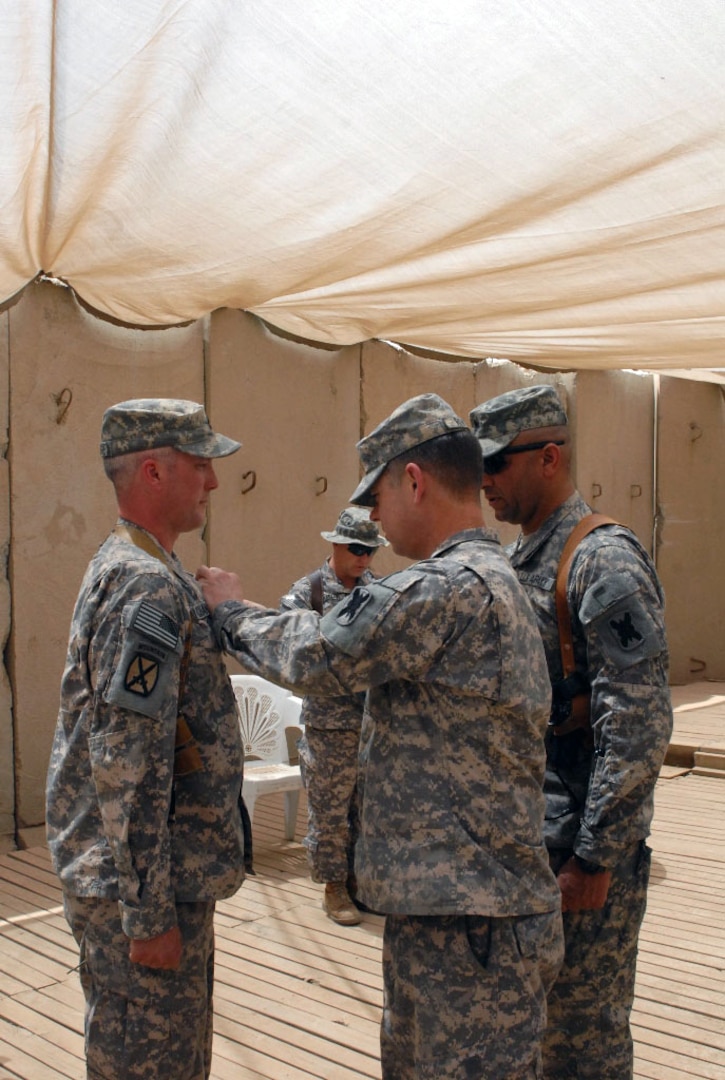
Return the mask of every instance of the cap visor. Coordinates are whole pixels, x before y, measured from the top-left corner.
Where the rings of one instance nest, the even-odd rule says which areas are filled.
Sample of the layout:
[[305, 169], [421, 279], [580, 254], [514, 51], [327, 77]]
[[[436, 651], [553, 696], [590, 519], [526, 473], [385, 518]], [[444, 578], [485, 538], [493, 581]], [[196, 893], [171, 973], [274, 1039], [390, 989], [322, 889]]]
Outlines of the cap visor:
[[480, 438], [478, 439], [483, 457], [488, 457], [493, 455], [508, 447], [515, 438], [518, 433], [516, 433], [509, 438], [496, 440]]
[[225, 436], [214, 433], [195, 443], [190, 443], [176, 447], [181, 451], [196, 456], [206, 458], [218, 458], [231, 455], [241, 448], [242, 444]]
[[370, 489], [375, 485], [387, 466], [387, 462], [367, 473], [360, 482], [348, 501], [354, 505], [370, 507], [374, 506], [374, 499], [371, 498]]

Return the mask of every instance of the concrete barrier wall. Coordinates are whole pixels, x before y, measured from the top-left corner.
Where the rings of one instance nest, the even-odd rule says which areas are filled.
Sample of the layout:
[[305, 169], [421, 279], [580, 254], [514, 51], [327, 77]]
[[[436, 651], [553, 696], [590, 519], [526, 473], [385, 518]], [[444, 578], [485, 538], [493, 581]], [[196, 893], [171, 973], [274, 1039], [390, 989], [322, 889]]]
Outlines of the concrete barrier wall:
[[[411, 352], [378, 340], [335, 350], [281, 336], [247, 313], [223, 309], [189, 326], [155, 330], [120, 327], [85, 312], [68, 289], [44, 283], [28, 287], [16, 304], [0, 315], [0, 379], [5, 387], [0, 414], [0, 549], [8, 574], [0, 574], [0, 625], [8, 644], [0, 680], [0, 847], [38, 840], [44, 816], [44, 779], [55, 720], [70, 617], [85, 565], [114, 522], [115, 504], [98, 455], [100, 416], [108, 404], [135, 396], [173, 396], [204, 400], [214, 426], [244, 443], [241, 452], [218, 463], [219, 490], [213, 495], [205, 537], [182, 537], [177, 551], [191, 570], [204, 560], [239, 571], [249, 598], [274, 606], [292, 581], [321, 563], [330, 550], [319, 531], [331, 528], [359, 479], [356, 443], [405, 398], [427, 390], [441, 394], [466, 418], [473, 405], [515, 386], [546, 382], [556, 386], [570, 410], [575, 442], [575, 472], [580, 489], [593, 506], [630, 524], [650, 549], [659, 506], [660, 568], [667, 592], [675, 679], [725, 678], [725, 630], [722, 625], [723, 573], [716, 557], [725, 514], [721, 479], [725, 431], [720, 387], [662, 379], [657, 497], [655, 493], [655, 379], [622, 372], [539, 373], [501, 362], [457, 361]], [[386, 550], [375, 557], [377, 572], [388, 572], [405, 562]], [[511, 540], [518, 530], [504, 526], [501, 540]]]
[[[4, 657], [11, 626], [10, 568], [9, 564], [11, 527], [10, 522], [10, 478], [8, 454], [9, 438], [9, 383], [8, 312], [0, 313], [0, 642]], [[0, 852], [9, 840], [13, 844], [15, 831], [15, 763], [13, 713], [13, 698], [7, 665], [3, 663], [0, 669]]]
[[725, 679], [725, 567], [723, 557], [723, 538], [725, 534], [725, 391], [724, 387], [662, 376], [660, 380], [657, 441], [658, 567], [666, 591], [668, 636], [670, 646], [672, 682], [681, 683]]

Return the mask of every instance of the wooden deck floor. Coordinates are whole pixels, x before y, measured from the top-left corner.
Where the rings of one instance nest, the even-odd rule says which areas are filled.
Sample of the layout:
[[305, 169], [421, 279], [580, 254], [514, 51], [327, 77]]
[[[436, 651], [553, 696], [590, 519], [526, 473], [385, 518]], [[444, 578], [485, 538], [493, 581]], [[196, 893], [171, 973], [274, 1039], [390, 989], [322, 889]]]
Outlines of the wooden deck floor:
[[[217, 923], [216, 1029], [213, 1080], [365, 1080], [379, 1078], [378, 1035], [381, 1001], [380, 951], [383, 919], [367, 915], [359, 927], [342, 929], [326, 918], [320, 907], [321, 887], [309, 882], [302, 845], [283, 840], [281, 795], [260, 799], [255, 814], [255, 857], [257, 872], [232, 900], [219, 904]], [[634, 1023], [637, 1080], [724, 1080], [725, 1069], [725, 775], [709, 767], [665, 766], [658, 787], [652, 843], [654, 858], [648, 910], [641, 938]], [[62, 914], [59, 891], [43, 846], [0, 855], [0, 1078], [18, 1080], [82, 1080], [83, 1076], [82, 997], [75, 969], [78, 955]], [[676, 745], [699, 749], [725, 743], [725, 687], [700, 683], [704, 689], [682, 688], [676, 696]]]

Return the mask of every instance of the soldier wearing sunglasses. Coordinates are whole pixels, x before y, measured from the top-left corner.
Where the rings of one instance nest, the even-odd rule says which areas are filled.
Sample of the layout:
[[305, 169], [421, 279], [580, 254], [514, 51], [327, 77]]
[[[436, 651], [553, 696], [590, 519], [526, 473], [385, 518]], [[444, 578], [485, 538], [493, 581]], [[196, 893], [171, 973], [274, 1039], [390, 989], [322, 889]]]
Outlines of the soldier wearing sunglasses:
[[[352, 867], [357, 828], [357, 788], [358, 750], [365, 694], [336, 697], [304, 697], [301, 718], [306, 730], [299, 744], [300, 763], [308, 801], [308, 830], [304, 841], [312, 880], [325, 885], [323, 907], [329, 918], [342, 925], [356, 925], [362, 919], [348, 887], [354, 891], [354, 880], [348, 882]], [[369, 566], [377, 548], [388, 543], [380, 534], [367, 509], [352, 506], [342, 511], [333, 531], [323, 531], [320, 536], [333, 546], [329, 558], [313, 573], [296, 581], [279, 603], [281, 610], [309, 609], [322, 615], [342, 600], [357, 586], [364, 586], [375, 578]]]
[[535, 609], [546, 653], [554, 705], [547, 736], [545, 837], [551, 864], [560, 884], [566, 944], [565, 962], [548, 999], [548, 1023], [543, 1046], [545, 1080], [632, 1080], [633, 1051], [629, 1020], [633, 1000], [638, 935], [645, 909], [650, 860], [647, 838], [653, 811], [653, 793], [672, 727], [662, 592], [652, 561], [632, 531], [608, 520], [578, 541], [566, 581], [566, 602], [571, 622], [575, 670], [564, 680], [555, 584], [562, 551], [574, 527], [590, 518], [591, 511], [575, 488], [570, 473], [570, 442], [567, 415], [553, 386], [535, 386], [509, 391], [476, 407], [469, 417], [483, 453], [483, 491], [498, 520], [521, 525], [521, 533], [508, 552], [515, 570]]

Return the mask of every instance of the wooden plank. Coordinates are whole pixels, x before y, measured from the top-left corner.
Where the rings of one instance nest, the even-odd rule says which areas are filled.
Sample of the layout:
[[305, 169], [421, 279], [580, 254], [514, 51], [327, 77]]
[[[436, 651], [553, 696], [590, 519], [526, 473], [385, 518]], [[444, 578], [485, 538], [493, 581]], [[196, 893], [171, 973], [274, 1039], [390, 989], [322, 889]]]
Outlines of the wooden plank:
[[285, 1010], [302, 1010], [314, 1016], [331, 1017], [334, 1024], [343, 1024], [352, 1030], [369, 1032], [372, 1027], [377, 1032], [379, 1027], [382, 1002], [382, 992], [372, 1001], [363, 1001], [362, 996], [346, 997], [319, 985], [313, 980], [300, 981], [288, 976], [285, 972], [269, 969], [262, 979], [259, 966], [250, 961], [246, 964], [238, 961], [229, 977], [219, 979], [215, 988], [215, 998], [236, 1001], [239, 989], [254, 987], [255, 994], [260, 998], [260, 1012], [268, 1007], [267, 1002], [272, 1001], [279, 1013], [280, 1006]]
[[701, 1006], [703, 1012], [715, 1010], [717, 1015], [725, 1014], [725, 989], [722, 978], [716, 974], [711, 978], [704, 977], [699, 966], [694, 972], [675, 967], [666, 957], [651, 957], [642, 950], [636, 970], [637, 1001], [651, 1000], [656, 1001], [666, 1000], [681, 1005], [683, 1009], [695, 1009]]
[[725, 1055], [718, 1051], [706, 1047], [686, 1036], [678, 1038], [659, 1031], [651, 1031], [633, 1019], [632, 1032], [637, 1044], [639, 1057], [670, 1066], [677, 1065], [683, 1077], [696, 1077], [700, 1080], [722, 1080], [725, 1067]]
[[285, 1041], [296, 1047], [306, 1048], [315, 1053], [324, 1052], [324, 1048], [319, 1045], [321, 1039], [337, 1047], [339, 1052], [348, 1051], [361, 1054], [373, 1060], [377, 1059], [379, 1048], [379, 1025], [370, 1022], [366, 1024], [359, 1021], [352, 1025], [344, 1021], [342, 1010], [336, 1018], [320, 1017], [306, 1007], [303, 999], [291, 1003], [291, 1008], [285, 1007], [283, 1003], [260, 997], [255, 991], [239, 989], [218, 997], [215, 1013], [234, 1021], [244, 1017], [244, 1024], [263, 1031], [281, 1041]]
[[0, 1018], [0, 1062], [7, 1071], [7, 1076], [21, 1080], [80, 1080], [85, 1076], [84, 1062], [62, 1050], [53, 1043], [36, 1035], [33, 1030], [25, 1029]]
[[[362, 1077], [377, 1079], [380, 1075], [379, 1061], [346, 1050], [337, 1043], [333, 1045], [313, 1037], [301, 1038], [301, 1046], [290, 1040], [291, 1029], [281, 1021], [277, 1023], [268, 1022], [264, 1030], [248, 1025], [242, 1015], [235, 1020], [221, 1014], [215, 1024], [215, 1030], [244, 1048], [244, 1059], [259, 1071], [267, 1067], [269, 1080], [277, 1080], [285, 1075], [296, 1076], [295, 1072], [287, 1073], [283, 1070], [291, 1066], [316, 1080], [358, 1080]], [[216, 1053], [224, 1054], [223, 1049], [218, 1049]]]
[[[382, 1000], [381, 942], [383, 919], [366, 915], [359, 927], [341, 928], [326, 918], [321, 906], [322, 888], [310, 881], [304, 847], [282, 837], [283, 796], [260, 799], [254, 814], [256, 873], [235, 896], [218, 904], [217, 932], [215, 1049], [211, 1080], [379, 1080], [378, 1042]], [[721, 1080], [725, 1075], [725, 915], [721, 899], [725, 889], [725, 785], [722, 778], [701, 777], [681, 770], [665, 770], [658, 786], [651, 844], [654, 854], [648, 908], [641, 936], [633, 1025], [636, 1043], [635, 1080]], [[0, 856], [0, 979], [5, 996], [0, 1007], [0, 1077], [9, 1080], [80, 1080], [84, 1073], [82, 1058], [83, 998], [77, 976], [66, 969], [77, 964], [77, 951], [60, 909], [60, 893], [45, 847]]]
[[78, 975], [74, 973], [63, 982], [54, 983], [35, 991], [27, 991], [17, 996], [18, 1000], [35, 1010], [39, 1015], [51, 1019], [82, 1036], [83, 1032], [84, 998]]
[[691, 1037], [697, 1031], [697, 1041], [706, 1046], [725, 1051], [725, 1017], [719, 1017], [710, 1012], [706, 1013], [684, 1008], [673, 1003], [666, 1003], [639, 998], [635, 1012], [637, 1022], [653, 1030], [660, 1030], [674, 1035], [678, 1034], [684, 1038]]
[[84, 1061], [84, 1041], [82, 1032], [68, 1027], [59, 1021], [60, 1014], [57, 1009], [54, 1016], [49, 1015], [48, 1010], [34, 1008], [42, 999], [42, 995], [35, 993], [20, 995], [12, 999], [5, 998], [0, 1001], [0, 1016], [5, 1020], [16, 1025], [20, 1029], [33, 1031], [34, 1035], [47, 1041], [56, 1049], [81, 1061]]
[[[273, 970], [283, 970], [295, 974], [302, 982], [313, 981], [320, 986], [343, 996], [358, 997], [362, 995], [364, 1000], [376, 1001], [380, 990], [381, 976], [373, 973], [357, 973], [353, 979], [347, 972], [341, 972], [338, 965], [333, 965], [321, 960], [316, 963], [310, 961], [309, 954], [300, 954], [291, 949], [277, 948], [269, 948], [265, 945], [255, 948], [255, 942], [251, 939], [238, 945], [241, 955], [250, 957], [262, 968], [267, 967]], [[233, 949], [221, 950], [218, 960], [219, 967], [231, 966], [233, 971], [236, 960]]]

